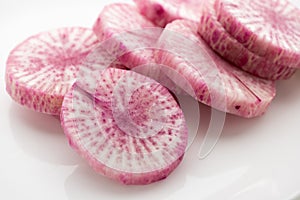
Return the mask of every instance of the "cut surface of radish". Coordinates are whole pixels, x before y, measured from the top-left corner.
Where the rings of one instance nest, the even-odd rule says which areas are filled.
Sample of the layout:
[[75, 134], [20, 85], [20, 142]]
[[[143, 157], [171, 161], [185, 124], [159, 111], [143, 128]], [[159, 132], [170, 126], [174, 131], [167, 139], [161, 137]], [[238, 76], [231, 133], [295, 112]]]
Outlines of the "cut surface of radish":
[[74, 82], [81, 63], [89, 52], [95, 47], [98, 42], [97, 38], [91, 29], [76, 27], [62, 28], [47, 32], [43, 32], [29, 38], [19, 45], [11, 52], [7, 61], [6, 72], [6, 89], [10, 96], [18, 103], [36, 111], [49, 114], [59, 115], [63, 98]]
[[118, 181], [124, 184], [148, 184], [166, 178], [179, 164], [183, 157], [187, 143], [187, 129], [183, 113], [177, 103], [167, 89], [155, 81], [149, 78], [132, 71], [111, 68], [104, 70], [98, 80], [98, 83], [94, 94], [89, 93], [75, 84], [66, 96], [63, 103], [61, 115], [62, 125], [72, 147], [76, 149], [89, 163], [95, 171], [105, 176]]
[[287, 0], [217, 0], [215, 6], [217, 13], [218, 19], [226, 30], [243, 45], [251, 51], [256, 54], [264, 57], [272, 62], [288, 66], [300, 68], [300, 21], [299, 17], [300, 13], [299, 9]]
[[197, 0], [134, 0], [134, 1], [138, 7], [141, 13], [158, 26], [163, 27], [164, 27], [169, 23], [177, 19], [186, 19], [194, 21], [198, 21], [199, 19], [199, 11], [201, 3], [201, 1]]
[[[95, 33], [100, 41], [104, 41], [110, 39], [110, 41], [120, 46], [124, 49], [132, 49], [131, 47], [135, 45], [137, 46], [141, 45], [148, 46], [156, 42], [159, 36], [160, 35], [148, 35], [141, 31], [139, 34], [136, 30], [141, 30], [144, 28], [156, 27], [154, 24], [139, 13], [137, 7], [133, 5], [122, 3], [116, 3], [107, 6], [102, 10], [97, 19], [94, 25], [93, 29]], [[151, 54], [145, 57], [145, 53], [134, 53], [126, 52], [126, 55], [118, 57], [119, 62], [123, 64], [128, 68], [132, 68], [138, 65], [143, 64], [148, 62], [148, 58], [151, 57], [152, 52], [147, 52]], [[131, 30], [136, 32], [130, 37], [139, 37], [142, 39], [137, 43], [133, 43], [130, 39], [129, 34]], [[120, 34], [124, 33], [124, 31], [128, 33], [126, 38], [121, 37]]]
[[[166, 30], [161, 34], [161, 41], [165, 47], [171, 51], [169, 52], [160, 51], [159, 55], [157, 59], [158, 63], [163, 64], [172, 68], [183, 76], [193, 87], [197, 100], [205, 104], [220, 110], [244, 117], [249, 118], [259, 116], [265, 112], [275, 95], [275, 86], [274, 82], [258, 78], [235, 67], [214, 53], [211, 49], [201, 38], [197, 33], [197, 23], [185, 20], [176, 20], [166, 26]], [[181, 81], [174, 76], [174, 82], [180, 85]], [[183, 35], [186, 39], [176, 39], [178, 34]], [[224, 107], [219, 106], [221, 102], [225, 103]], [[210, 97], [214, 95], [214, 100]], [[187, 39], [193, 42], [186, 41]]]
[[295, 72], [297, 70], [288, 66], [276, 64], [269, 61], [265, 58], [257, 55], [250, 51], [228, 33], [220, 23], [217, 19], [216, 10], [215, 12], [214, 5], [216, 0], [207, 0], [203, 2], [198, 32], [210, 47], [225, 59], [229, 61], [244, 70], [254, 75], [264, 78], [273, 80], [284, 79], [289, 79]]

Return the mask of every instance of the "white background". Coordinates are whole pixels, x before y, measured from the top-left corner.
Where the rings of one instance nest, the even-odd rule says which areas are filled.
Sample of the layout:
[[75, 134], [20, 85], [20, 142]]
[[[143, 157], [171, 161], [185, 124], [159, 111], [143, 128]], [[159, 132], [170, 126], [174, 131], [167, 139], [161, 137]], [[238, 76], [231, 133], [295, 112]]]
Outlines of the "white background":
[[[290, 199], [300, 192], [300, 75], [299, 71], [290, 81], [282, 81], [277, 84], [278, 93], [267, 114], [260, 118], [248, 120], [228, 115], [224, 129], [220, 140], [213, 152], [204, 160], [198, 160], [196, 156], [201, 139], [206, 130], [210, 111], [207, 107], [201, 106], [201, 120], [200, 132], [197, 139], [187, 153], [183, 162], [169, 178], [161, 182], [146, 186], [124, 186], [96, 174], [89, 167], [69, 146], [60, 126], [59, 120], [53, 117], [33, 112], [14, 103], [6, 93], [4, 77], [6, 59], [11, 49], [28, 37], [41, 31], [66, 26], [80, 26], [91, 27], [105, 3], [100, 0], [79, 1], [57, 0], [48, 1], [42, 0], [1, 0], [0, 5], [0, 110], [0, 199], [14, 200], [25, 199], [35, 200], [62, 199], [76, 200], [113, 199], [147, 200], [180, 199], [188, 198], [192, 200], [207, 199], [254, 199], [275, 200]], [[292, 0], [300, 6], [299, 0]]]

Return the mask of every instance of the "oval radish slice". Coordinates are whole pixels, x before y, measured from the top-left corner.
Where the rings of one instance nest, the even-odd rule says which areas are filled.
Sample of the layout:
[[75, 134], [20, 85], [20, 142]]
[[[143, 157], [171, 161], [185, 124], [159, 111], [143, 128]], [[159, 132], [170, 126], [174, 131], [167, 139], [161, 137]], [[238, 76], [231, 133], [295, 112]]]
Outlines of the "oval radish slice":
[[[128, 38], [117, 37], [122, 33], [138, 30], [142, 30], [144, 28], [155, 27], [155, 25], [139, 13], [136, 6], [128, 4], [120, 3], [115, 3], [107, 6], [103, 9], [94, 25], [93, 29], [99, 40], [102, 41], [109, 39], [113, 42], [120, 46], [124, 49], [134, 49], [130, 47], [135, 45], [138, 46], [142, 44], [142, 46], [149, 46], [154, 43], [155, 43], [159, 36], [157, 35], [148, 35], [141, 32], [138, 37], [142, 38], [144, 38], [137, 44], [135, 44]], [[138, 65], [147, 63], [149, 58], [151, 57], [151, 51], [149, 56], [143, 56], [143, 53], [134, 53], [126, 52], [126, 55], [122, 56], [118, 58], [119, 62], [123, 64], [128, 68], [132, 68]], [[137, 37], [134, 33], [132, 37]]]
[[300, 18], [299, 20], [300, 10], [293, 5], [287, 0], [216, 0], [216, 10], [218, 15], [218, 19], [226, 30], [235, 38], [247, 48], [254, 53], [264, 57], [273, 62], [279, 64], [283, 64], [287, 66], [296, 67], [300, 68]]
[[131, 71], [127, 71], [118, 69], [106, 69], [101, 74], [94, 94], [88, 93], [75, 84], [65, 98], [63, 103], [61, 115], [62, 125], [71, 145], [88, 161], [95, 171], [105, 176], [118, 181], [124, 184], [148, 184], [166, 178], [178, 165], [181, 161], [183, 157], [187, 143], [187, 129], [182, 111], [168, 90], [153, 80], [149, 78]]
[[[185, 20], [177, 20], [165, 26], [166, 28], [161, 37], [162, 45], [170, 50], [170, 52], [160, 51], [156, 62], [171, 67], [189, 81], [195, 92], [195, 98], [199, 101], [222, 111], [248, 118], [259, 116], [265, 112], [275, 95], [275, 86], [274, 82], [258, 78], [239, 69], [224, 60], [212, 51], [197, 33], [197, 23]], [[182, 38], [180, 42], [175, 39], [179, 33], [187, 39]], [[219, 107], [219, 104], [213, 101], [220, 101], [226, 104], [224, 107]], [[181, 80], [176, 80], [176, 77], [173, 77], [175, 83], [181, 85]], [[210, 99], [212, 94], [216, 97], [214, 100]], [[190, 43], [186, 41], [188, 39], [194, 41]], [[223, 91], [222, 86], [219, 82], [223, 83]], [[174, 52], [178, 54], [169, 53]]]
[[211, 48], [215, 51], [225, 59], [231, 62], [242, 69], [254, 75], [264, 78], [273, 80], [284, 79], [288, 79], [295, 73], [296, 69], [287, 66], [281, 65], [277, 65], [271, 62], [264, 58], [253, 53], [246, 48], [228, 33], [220, 23], [217, 19], [216, 12], [214, 6], [215, 0], [208, 0], [203, 2], [203, 5], [201, 13], [201, 19], [198, 28], [198, 32]]
[[201, 1], [197, 0], [134, 0], [134, 1], [138, 7], [141, 13], [158, 26], [163, 27], [164, 27], [169, 23], [177, 19], [186, 19], [196, 21], [198, 21], [200, 17], [199, 13], [199, 9], [201, 4]]
[[88, 53], [95, 47], [98, 42], [97, 38], [91, 29], [73, 27], [71, 28], [62, 28], [55, 30], [38, 34], [29, 38], [18, 46], [11, 52], [7, 61], [6, 72], [6, 89], [10, 96], [18, 103], [36, 111], [49, 114], [59, 115], [63, 98], [66, 93], [71, 87], [79, 70], [79, 66]]

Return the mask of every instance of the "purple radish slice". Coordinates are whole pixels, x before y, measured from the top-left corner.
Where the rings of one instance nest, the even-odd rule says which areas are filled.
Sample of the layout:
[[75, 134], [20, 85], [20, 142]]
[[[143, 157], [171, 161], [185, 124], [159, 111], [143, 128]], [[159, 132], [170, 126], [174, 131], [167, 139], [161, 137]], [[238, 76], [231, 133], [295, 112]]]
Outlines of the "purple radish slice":
[[[131, 31], [140, 30], [144, 28], [155, 27], [155, 25], [139, 13], [137, 7], [133, 5], [122, 3], [117, 3], [106, 6], [99, 15], [94, 25], [93, 29], [99, 40], [102, 41], [113, 38], [112, 42], [122, 46], [123, 49], [132, 49], [131, 46], [133, 45], [129, 38], [116, 37], [122, 33]], [[150, 51], [148, 56], [144, 57], [142, 53], [134, 53], [126, 52], [128, 53], [117, 60], [128, 68], [132, 68], [140, 64], [147, 63], [149, 58], [152, 54]], [[144, 33], [140, 33], [140, 37], [144, 38], [139, 42], [145, 44], [144, 46], [148, 46], [156, 42], [159, 36], [153, 35], [141, 35]], [[135, 37], [134, 35], [131, 37]]]
[[89, 93], [75, 84], [65, 97], [62, 108], [61, 116], [62, 126], [66, 135], [69, 139], [71, 146], [86, 159], [95, 171], [107, 177], [118, 181], [124, 184], [147, 184], [164, 179], [178, 166], [183, 157], [187, 143], [187, 129], [182, 111], [168, 90], [155, 81], [136, 72], [110, 68], [102, 71], [94, 94]]
[[163, 27], [164, 27], [169, 23], [177, 19], [186, 19], [196, 21], [198, 21], [200, 17], [199, 12], [199, 8], [201, 4], [201, 1], [197, 0], [134, 0], [134, 1], [138, 7], [141, 13], [158, 26]]
[[68, 91], [74, 82], [81, 63], [89, 52], [95, 47], [98, 42], [97, 38], [91, 29], [75, 27], [70, 28], [62, 28], [55, 30], [38, 34], [29, 38], [15, 48], [10, 54], [7, 61], [6, 70], [6, 89], [9, 95], [18, 103], [36, 111], [49, 114], [59, 115], [64, 96]]
[[[171, 52], [168, 52], [160, 51], [159, 56], [157, 56], [157, 62], [170, 67], [184, 76], [185, 79], [189, 81], [193, 88], [196, 95], [195, 98], [202, 103], [213, 107], [219, 110], [247, 118], [255, 117], [264, 114], [275, 95], [275, 85], [273, 81], [270, 81], [259, 78], [240, 70], [224, 60], [212, 51], [197, 33], [197, 23], [186, 20], [177, 20], [167, 25], [165, 30], [161, 36], [161, 41], [163, 41], [163, 45], [167, 45]], [[182, 41], [172, 41], [172, 33], [169, 32], [173, 30], [175, 35], [180, 34], [193, 41], [195, 41], [196, 45], [189, 44], [182, 39]], [[214, 103], [209, 95], [215, 95], [216, 97], [214, 101], [225, 101], [225, 107], [218, 107], [218, 103]], [[224, 90], [222, 91], [218, 82], [218, 78], [224, 84]], [[174, 75], [173, 79], [176, 84], [182, 84]], [[181, 54], [172, 54], [172, 52], [184, 52]], [[212, 74], [215, 70], [219, 76]], [[203, 79], [204, 77], [212, 77], [210, 78]], [[189, 59], [184, 59], [190, 55]], [[195, 60], [192, 62], [188, 62], [191, 60]], [[200, 59], [198, 63], [196, 61]]]
[[208, 0], [203, 2], [201, 14], [201, 18], [198, 29], [198, 32], [210, 47], [225, 59], [244, 70], [254, 75], [271, 80], [288, 79], [295, 73], [296, 69], [283, 65], [277, 65], [269, 61], [264, 58], [253, 53], [246, 48], [239, 42], [228, 33], [220, 23], [217, 19], [216, 12], [214, 8], [214, 4], [216, 0]]
[[292, 67], [300, 68], [300, 21], [299, 17], [300, 13], [300, 9], [299, 9], [287, 0], [217, 0], [215, 4], [215, 8], [217, 12], [218, 19], [224, 28], [235, 38], [242, 44], [251, 51], [256, 54], [264, 57], [274, 63]]

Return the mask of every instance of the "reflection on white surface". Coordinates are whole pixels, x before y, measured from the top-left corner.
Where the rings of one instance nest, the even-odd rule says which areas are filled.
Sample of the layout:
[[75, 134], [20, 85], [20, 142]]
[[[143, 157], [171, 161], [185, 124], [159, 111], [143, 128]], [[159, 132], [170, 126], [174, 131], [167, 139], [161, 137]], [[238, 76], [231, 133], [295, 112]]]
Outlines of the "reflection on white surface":
[[175, 191], [183, 187], [183, 182], [177, 182], [177, 184], [174, 184], [169, 181], [150, 185], [142, 186], [124, 186], [117, 183], [108, 179], [102, 177], [89, 170], [88, 166], [78, 166], [74, 172], [66, 179], [65, 184], [65, 190], [67, 195], [70, 200], [95, 199], [99, 199], [99, 197], [105, 198], [118, 199], [130, 199], [134, 200], [141, 199], [166, 199], [170, 194], [170, 192]]
[[[212, 176], [208, 177], [201, 178], [201, 177], [192, 176], [188, 175], [186, 183], [185, 188], [183, 188], [174, 193], [170, 199], [185, 199], [183, 198], [188, 194], [193, 197], [197, 197], [200, 199], [209, 199], [216, 194], [225, 189], [233, 183], [239, 180], [247, 171], [247, 167], [243, 167], [245, 168], [238, 168], [231, 170], [222, 172], [221, 174], [216, 174]], [[180, 197], [182, 198], [177, 198]]]
[[13, 102], [10, 109], [10, 123], [11, 131], [12, 135], [15, 140], [16, 144], [20, 147], [23, 152], [39, 160], [59, 165], [76, 165], [79, 161], [77, 154], [71, 150], [67, 144], [67, 140], [64, 135], [58, 118], [50, 115], [45, 115], [40, 113], [36, 113], [30, 110], [24, 108], [20, 106]]
[[[1, 64], [0, 73], [0, 95], [1, 99], [0, 108], [1, 112], [0, 119], [1, 126], [0, 137], [0, 199], [17, 200], [21, 199], [40, 200], [56, 199], [63, 200], [83, 200], [116, 199], [145, 200], [184, 199], [191, 193], [190, 200], [217, 200], [221, 199], [252, 200], [278, 200], [294, 198], [300, 189], [300, 161], [299, 157], [300, 147], [300, 121], [300, 71], [290, 81], [282, 81], [278, 83], [278, 93], [267, 114], [260, 118], [248, 120], [233, 116], [227, 115], [224, 129], [220, 140], [211, 154], [205, 160], [198, 160], [197, 155], [202, 140], [206, 132], [210, 117], [210, 108], [200, 105], [201, 116], [199, 133], [187, 153], [181, 165], [165, 181], [146, 186], [124, 186], [96, 174], [68, 145], [68, 141], [64, 136], [58, 120], [54, 117], [35, 113], [13, 103], [6, 93], [4, 83], [4, 69], [6, 57], [11, 49], [28, 36], [37, 32], [61, 26], [74, 25], [91, 26], [103, 5], [100, 1], [92, 0], [88, 4], [83, 1], [40, 1], [34, 0], [26, 1], [0, 1], [0, 23], [1, 27], [0, 38], [0, 60]], [[299, 0], [292, 0], [299, 5]]]

